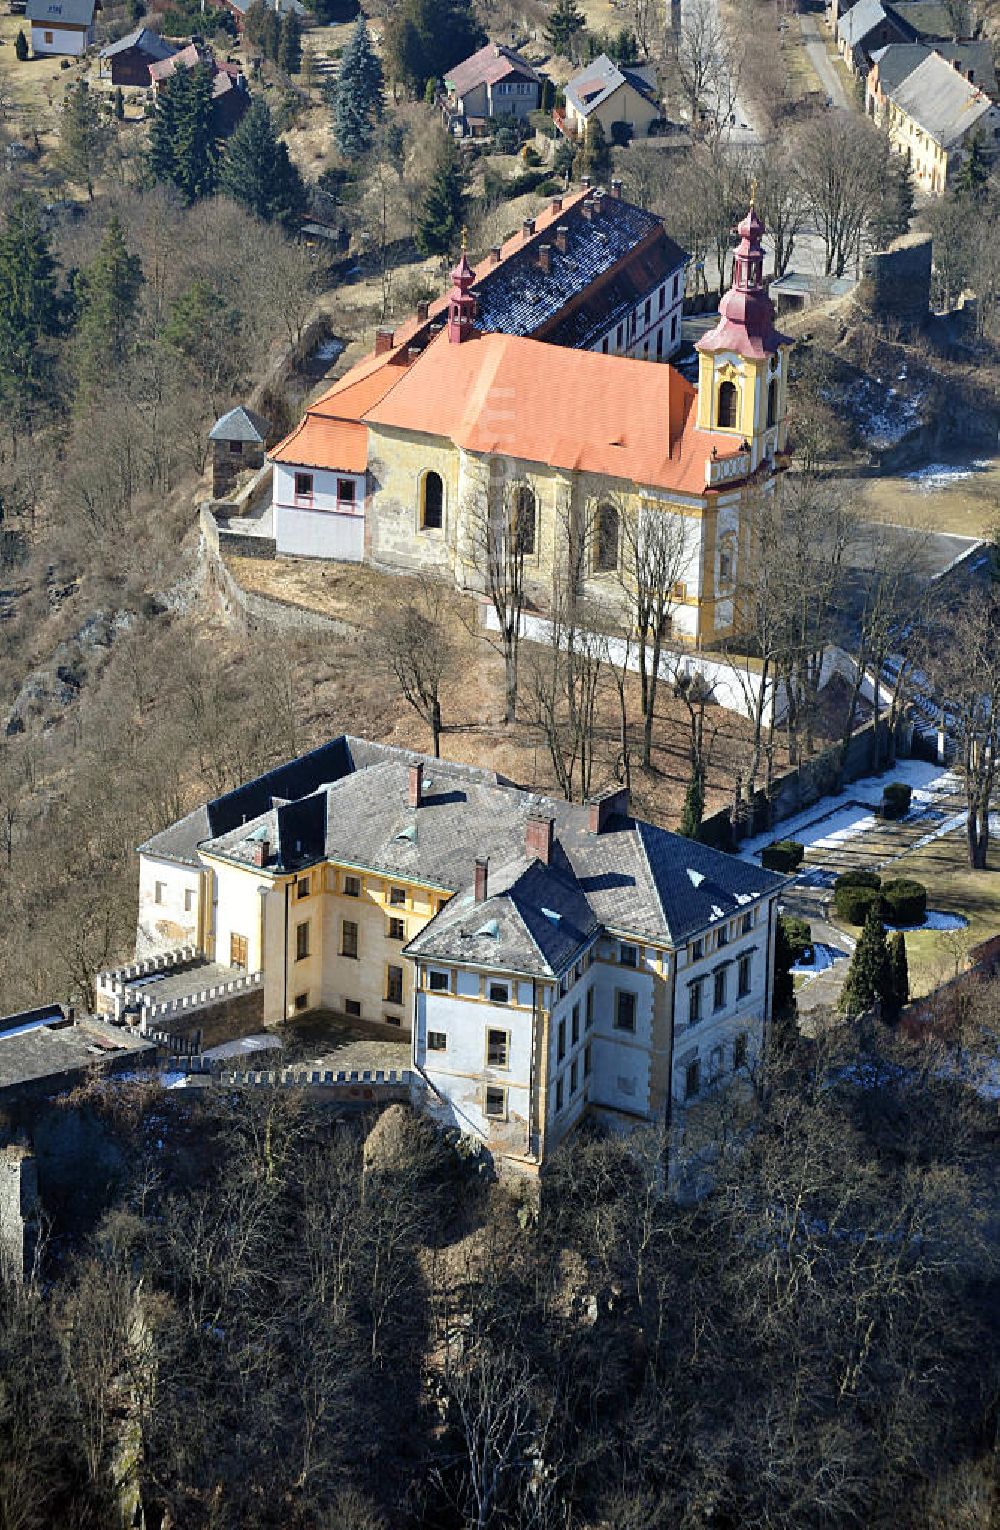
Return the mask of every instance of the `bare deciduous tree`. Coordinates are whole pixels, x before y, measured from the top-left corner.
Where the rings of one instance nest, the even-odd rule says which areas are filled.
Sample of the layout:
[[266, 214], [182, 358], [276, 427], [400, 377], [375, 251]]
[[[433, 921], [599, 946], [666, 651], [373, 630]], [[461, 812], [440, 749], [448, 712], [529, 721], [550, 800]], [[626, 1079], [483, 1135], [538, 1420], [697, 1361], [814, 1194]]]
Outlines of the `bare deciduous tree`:
[[410, 601], [386, 612], [380, 631], [380, 645], [383, 656], [396, 679], [404, 698], [431, 730], [433, 754], [439, 758], [442, 727], [441, 689], [454, 660], [455, 645], [452, 633], [452, 612], [443, 581], [426, 580]]
[[513, 722], [516, 715], [518, 691], [518, 664], [525, 599], [525, 554], [537, 532], [534, 517], [529, 524], [526, 514], [521, 513], [523, 491], [532, 492], [525, 485], [503, 479], [498, 473], [491, 473], [487, 480], [468, 491], [460, 511], [461, 517], [464, 561], [482, 583], [498, 623], [497, 639], [488, 633], [482, 634], [502, 652], [505, 667], [504, 722]]
[[652, 731], [664, 638], [669, 638], [678, 586], [690, 555], [685, 518], [662, 510], [657, 505], [622, 506], [620, 510], [621, 540], [620, 576], [628, 624], [637, 644], [643, 721], [642, 765], [649, 770], [651, 763]]

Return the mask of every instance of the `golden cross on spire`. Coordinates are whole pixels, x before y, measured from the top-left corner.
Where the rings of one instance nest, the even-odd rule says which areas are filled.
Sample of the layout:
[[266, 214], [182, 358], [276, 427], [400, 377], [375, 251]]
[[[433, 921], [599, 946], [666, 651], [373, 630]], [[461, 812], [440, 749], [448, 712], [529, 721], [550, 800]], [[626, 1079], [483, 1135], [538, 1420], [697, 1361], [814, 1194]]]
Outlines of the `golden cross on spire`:
[[750, 205], [751, 209], [754, 208], [757, 194], [758, 184], [756, 176], [751, 177], [750, 190]]
[[461, 231], [461, 249], [464, 254], [467, 250], [467, 228], [464, 224]]

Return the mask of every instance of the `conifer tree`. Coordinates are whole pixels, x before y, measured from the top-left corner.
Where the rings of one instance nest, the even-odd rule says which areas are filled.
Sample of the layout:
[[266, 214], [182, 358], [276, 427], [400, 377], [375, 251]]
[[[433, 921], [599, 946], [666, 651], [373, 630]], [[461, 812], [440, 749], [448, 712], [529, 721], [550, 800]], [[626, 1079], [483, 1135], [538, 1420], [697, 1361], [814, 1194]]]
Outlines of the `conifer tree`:
[[686, 791], [681, 820], [678, 832], [682, 836], [693, 839], [697, 839], [704, 811], [704, 786], [701, 770], [695, 769], [692, 773]]
[[300, 173], [290, 158], [287, 147], [276, 135], [266, 99], [257, 97], [230, 140], [219, 180], [220, 189], [266, 222], [277, 221], [290, 228], [299, 220], [307, 205], [306, 190]]
[[364, 17], [359, 16], [343, 55], [338, 79], [334, 123], [334, 133], [339, 152], [346, 158], [354, 158], [367, 152], [373, 141], [375, 120], [381, 117], [383, 81], [381, 65], [371, 45]]
[[0, 397], [6, 407], [24, 408], [45, 395], [51, 370], [45, 339], [59, 333], [60, 310], [56, 287], [55, 267], [47, 237], [41, 225], [36, 199], [24, 194], [13, 203], [0, 238]]
[[113, 111], [115, 119], [120, 122], [124, 120], [125, 116], [125, 106], [123, 90], [121, 86], [117, 86], [114, 92], [113, 101]]
[[976, 128], [970, 135], [965, 148], [965, 154], [955, 179], [955, 192], [958, 197], [971, 201], [979, 201], [982, 197], [990, 178], [990, 165], [984, 137], [980, 129]]
[[576, 0], [558, 0], [545, 28], [545, 39], [554, 52], [566, 58], [574, 58], [577, 47], [586, 27], [586, 17], [576, 4]]
[[149, 163], [155, 181], [174, 183], [188, 204], [214, 191], [217, 176], [218, 156], [212, 125], [212, 101], [213, 79], [211, 67], [202, 62], [193, 69], [179, 69], [160, 85], [150, 136]]
[[423, 96], [428, 80], [439, 80], [457, 63], [475, 52], [487, 39], [470, 0], [399, 0], [391, 11], [385, 28], [384, 47], [387, 69], [392, 79], [407, 85], [414, 95]]
[[443, 136], [415, 236], [418, 249], [425, 255], [443, 255], [456, 250], [464, 218], [466, 196], [463, 169], [456, 146], [450, 136]]
[[878, 1003], [891, 1009], [893, 996], [892, 975], [886, 938], [879, 901], [875, 900], [870, 908], [853, 956], [840, 996], [838, 1007], [847, 1017], [857, 1017]]
[[29, 53], [28, 43], [23, 29], [19, 29], [15, 41], [15, 53], [16, 59], [20, 62], [27, 62]]
[[900, 930], [894, 932], [889, 941], [889, 956], [892, 986], [892, 1018], [896, 1018], [909, 1001], [909, 986], [908, 963], [904, 933]]
[[140, 257], [129, 251], [121, 223], [115, 214], [110, 222], [94, 261], [77, 276], [76, 287], [80, 308], [75, 344], [75, 366], [79, 397], [85, 397], [103, 380], [113, 379], [126, 359], [133, 341], [140, 292], [144, 279]]
[[272, 61], [277, 62], [280, 43], [280, 22], [276, 12], [269, 8], [264, 11], [260, 21], [260, 45], [264, 56]]
[[282, 71], [288, 75], [299, 74], [302, 58], [301, 28], [298, 16], [290, 10], [281, 20], [277, 62]]
[[75, 184], [86, 187], [88, 198], [92, 200], [94, 191], [93, 181], [103, 162], [107, 145], [106, 131], [97, 102], [85, 81], [81, 81], [67, 93], [63, 107], [60, 126], [59, 159], [64, 172]]
[[611, 158], [604, 130], [599, 120], [595, 118], [587, 122], [582, 142], [574, 161], [573, 169], [575, 178], [579, 180], [588, 175], [595, 184], [606, 176], [611, 167]]

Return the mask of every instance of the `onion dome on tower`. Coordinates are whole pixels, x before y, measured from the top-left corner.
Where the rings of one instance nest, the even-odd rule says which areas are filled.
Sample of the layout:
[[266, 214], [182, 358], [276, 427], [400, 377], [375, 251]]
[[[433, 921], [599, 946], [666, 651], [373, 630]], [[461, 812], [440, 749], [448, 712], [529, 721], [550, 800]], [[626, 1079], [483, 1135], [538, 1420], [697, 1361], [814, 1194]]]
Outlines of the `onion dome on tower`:
[[740, 239], [735, 253], [733, 283], [719, 304], [720, 321], [695, 344], [698, 351], [709, 353], [727, 351], [749, 359], [759, 360], [776, 353], [780, 346], [790, 344], [790, 339], [776, 331], [774, 323], [774, 309], [763, 280], [764, 251], [760, 242], [765, 228], [755, 209], [752, 195], [749, 210], [737, 229]]

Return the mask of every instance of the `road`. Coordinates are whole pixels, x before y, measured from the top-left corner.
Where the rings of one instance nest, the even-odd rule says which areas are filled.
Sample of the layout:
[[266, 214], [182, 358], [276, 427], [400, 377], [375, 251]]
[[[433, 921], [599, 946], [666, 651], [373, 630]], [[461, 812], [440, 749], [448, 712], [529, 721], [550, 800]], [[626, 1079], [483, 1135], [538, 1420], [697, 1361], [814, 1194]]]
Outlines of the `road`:
[[798, 18], [807, 54], [832, 105], [847, 110], [849, 104], [841, 81], [829, 55], [817, 18], [814, 14], [799, 13]]

